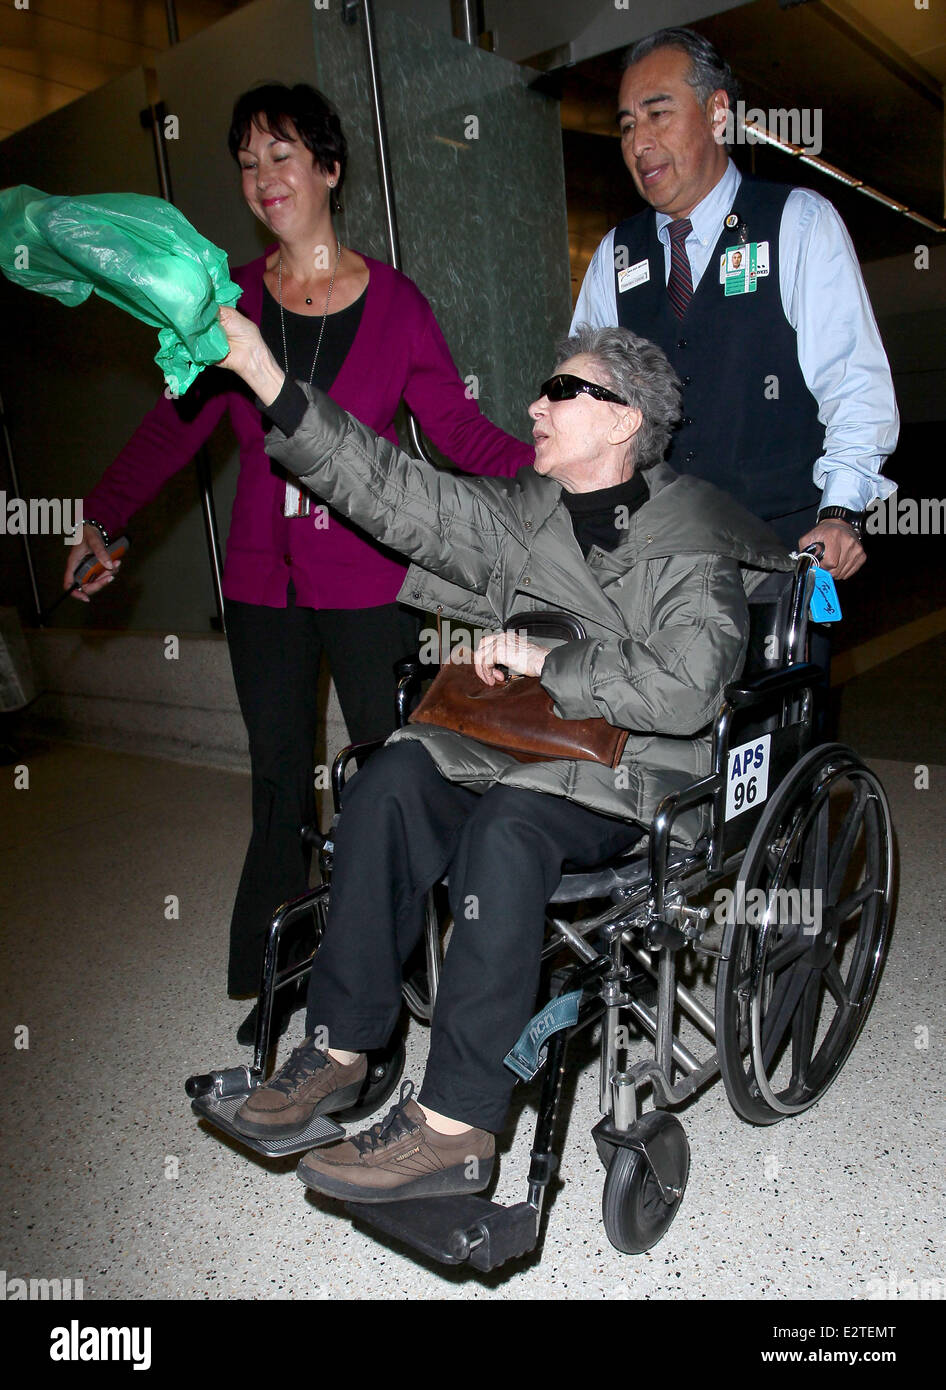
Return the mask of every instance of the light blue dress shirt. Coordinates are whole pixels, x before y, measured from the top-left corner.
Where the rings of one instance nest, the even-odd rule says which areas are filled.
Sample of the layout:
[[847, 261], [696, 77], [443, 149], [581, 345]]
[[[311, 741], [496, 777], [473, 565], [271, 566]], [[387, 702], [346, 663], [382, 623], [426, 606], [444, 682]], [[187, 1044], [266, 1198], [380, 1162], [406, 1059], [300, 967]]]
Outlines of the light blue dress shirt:
[[[779, 233], [779, 269], [781, 300], [786, 319], [796, 331], [799, 368], [818, 405], [818, 417], [825, 427], [824, 453], [813, 465], [814, 484], [823, 491], [821, 506], [841, 506], [860, 511], [896, 490], [896, 484], [880, 475], [883, 464], [898, 442], [899, 418], [890, 369], [850, 237], [834, 205], [812, 190], [793, 188], [785, 203]], [[706, 271], [741, 182], [741, 174], [731, 160], [717, 185], [690, 213], [692, 229], [686, 240], [694, 290]], [[614, 229], [598, 245], [583, 282], [572, 322], [572, 333], [581, 322], [598, 328], [618, 323], [614, 266]], [[669, 215], [656, 213], [657, 233], [665, 252], [665, 279], [670, 267]]]

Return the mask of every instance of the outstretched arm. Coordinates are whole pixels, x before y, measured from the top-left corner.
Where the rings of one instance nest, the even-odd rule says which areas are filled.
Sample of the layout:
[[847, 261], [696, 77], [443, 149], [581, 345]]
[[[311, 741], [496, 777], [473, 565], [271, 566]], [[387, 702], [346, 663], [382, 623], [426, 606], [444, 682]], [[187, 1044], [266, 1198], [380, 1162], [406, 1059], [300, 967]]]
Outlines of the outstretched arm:
[[220, 317], [231, 349], [221, 365], [238, 373], [256, 394], [260, 406], [277, 422], [266, 438], [266, 451], [307, 487], [378, 540], [439, 575], [474, 592], [484, 593], [505, 536], [517, 526], [516, 516], [493, 484], [457, 477], [406, 455], [346, 412], [320, 390], [288, 381], [260, 336], [257, 326], [233, 310], [221, 309]]

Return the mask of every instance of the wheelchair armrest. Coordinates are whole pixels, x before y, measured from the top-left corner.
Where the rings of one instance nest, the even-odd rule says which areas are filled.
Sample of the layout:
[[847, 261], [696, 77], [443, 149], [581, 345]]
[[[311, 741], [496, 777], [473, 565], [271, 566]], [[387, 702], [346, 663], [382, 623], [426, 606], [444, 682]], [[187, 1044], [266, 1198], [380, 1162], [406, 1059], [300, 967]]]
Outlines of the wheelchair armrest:
[[421, 684], [425, 675], [424, 665], [417, 656], [400, 659], [394, 666], [394, 672], [398, 680], [395, 699], [397, 728], [404, 728], [408, 722], [410, 714], [418, 700]]
[[395, 676], [399, 681], [405, 677], [415, 678], [420, 676], [423, 666], [418, 652], [398, 659], [394, 664], [393, 671]]
[[505, 629], [515, 631], [523, 630], [533, 635], [561, 635], [567, 640], [579, 641], [585, 639], [587, 634], [583, 623], [573, 615], [557, 610], [526, 610], [518, 611], [507, 618], [504, 625]]
[[333, 762], [331, 778], [334, 810], [337, 815], [341, 809], [341, 794], [345, 784], [345, 770], [352, 758], [365, 756], [383, 746], [385, 739], [379, 739], [361, 743], [349, 745], [340, 750]]
[[779, 697], [800, 688], [820, 683], [824, 677], [823, 669], [813, 663], [805, 662], [765, 674], [743, 683], [732, 683], [725, 688], [724, 695], [727, 702], [735, 708], [751, 707]]

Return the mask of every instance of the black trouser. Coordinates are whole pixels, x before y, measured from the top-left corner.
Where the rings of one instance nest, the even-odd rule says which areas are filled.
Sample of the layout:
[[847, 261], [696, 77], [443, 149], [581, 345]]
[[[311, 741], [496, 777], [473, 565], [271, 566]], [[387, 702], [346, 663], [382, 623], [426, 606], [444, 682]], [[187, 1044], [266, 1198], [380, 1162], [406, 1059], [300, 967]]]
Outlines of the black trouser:
[[380, 749], [348, 783], [336, 832], [330, 905], [326, 929], [310, 978], [306, 1034], [322, 1029], [329, 1046], [354, 1052], [382, 1047], [392, 1034], [400, 1009], [403, 965], [422, 936], [426, 892], [446, 873], [454, 925], [440, 981], [421, 1102], [444, 1115], [493, 1132], [502, 1129], [515, 1076], [502, 1062], [532, 1014], [538, 987], [546, 905], [559, 882], [563, 864], [589, 868], [626, 848], [641, 836], [638, 829], [555, 796], [498, 785], [480, 794], [445, 780], [419, 742], [403, 742]]
[[254, 994], [259, 988], [265, 930], [277, 905], [308, 889], [311, 851], [300, 842], [300, 827], [315, 820], [314, 770], [319, 666], [325, 651], [349, 734], [354, 743], [387, 736], [395, 727], [393, 665], [416, 647], [416, 618], [397, 604], [354, 610], [318, 610], [296, 607], [291, 585], [287, 609], [279, 609], [226, 600], [226, 617], [230, 655], [240, 708], [248, 731], [252, 773], [252, 833], [231, 919], [228, 989], [231, 994]]

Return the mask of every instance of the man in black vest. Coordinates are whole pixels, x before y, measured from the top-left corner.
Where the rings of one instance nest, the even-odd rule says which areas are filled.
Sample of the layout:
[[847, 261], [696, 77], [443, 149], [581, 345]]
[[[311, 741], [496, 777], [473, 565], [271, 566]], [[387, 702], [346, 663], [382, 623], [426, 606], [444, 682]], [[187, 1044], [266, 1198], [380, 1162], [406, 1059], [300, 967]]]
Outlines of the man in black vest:
[[790, 549], [822, 541], [826, 568], [846, 579], [863, 564], [863, 516], [870, 502], [895, 490], [880, 470], [896, 443], [899, 423], [890, 371], [850, 239], [833, 205], [814, 192], [740, 175], [723, 143], [731, 134], [736, 85], [731, 71], [707, 40], [687, 29], [666, 29], [637, 42], [625, 59], [618, 114], [624, 159], [647, 209], [622, 223], [599, 244], [583, 283], [572, 326], [619, 324], [661, 345], [684, 384], [684, 417], [667, 459], [678, 471], [706, 477], [768, 521]]

